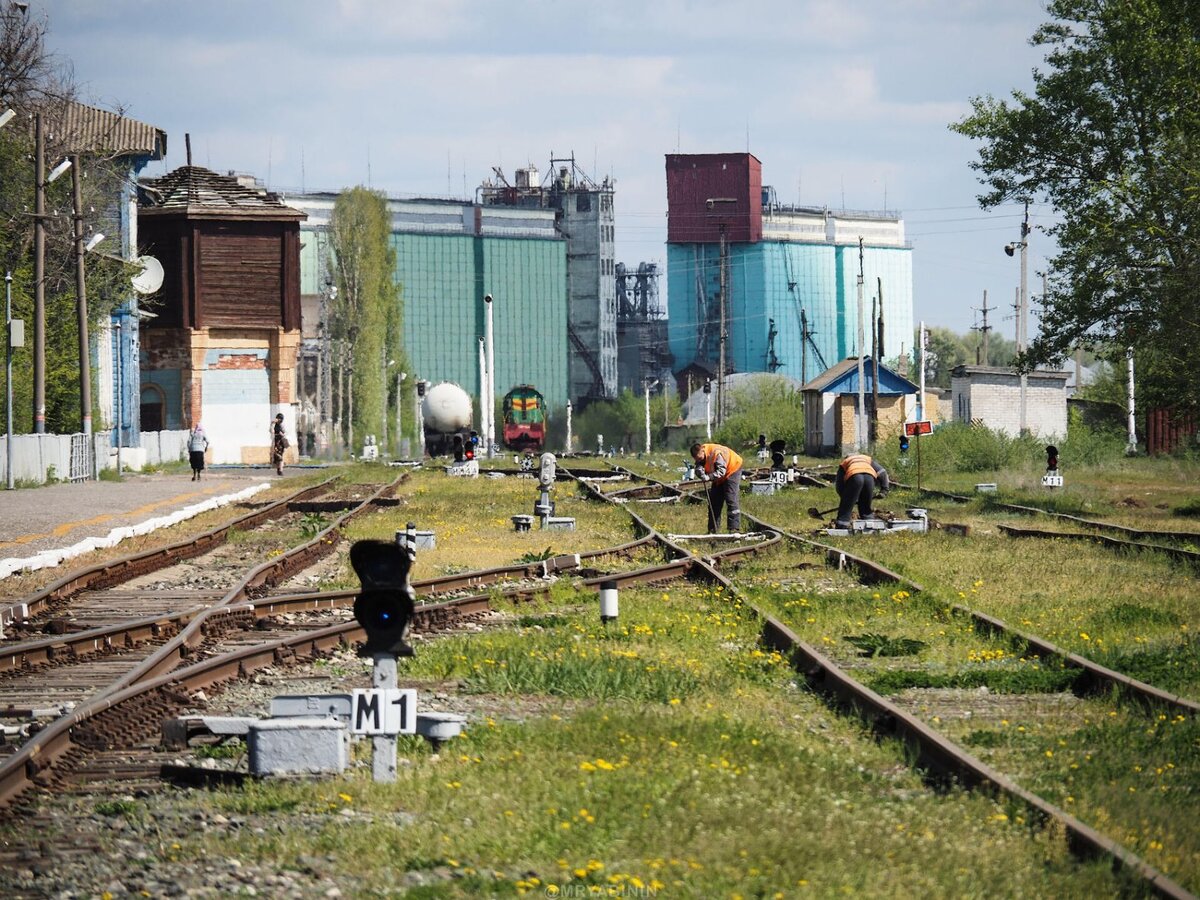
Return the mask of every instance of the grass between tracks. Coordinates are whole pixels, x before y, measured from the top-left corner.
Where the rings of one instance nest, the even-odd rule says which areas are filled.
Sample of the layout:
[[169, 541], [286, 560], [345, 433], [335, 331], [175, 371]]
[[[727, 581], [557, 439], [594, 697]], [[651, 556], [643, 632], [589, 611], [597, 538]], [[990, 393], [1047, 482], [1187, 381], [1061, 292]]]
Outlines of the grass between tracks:
[[976, 794], [931, 791], [906, 765], [901, 747], [876, 742], [800, 689], [782, 658], [758, 648], [758, 625], [742, 605], [706, 589], [623, 590], [620, 619], [602, 626], [593, 594], [578, 596], [564, 586], [549, 603], [520, 609], [508, 628], [421, 644], [401, 677], [433, 686], [455, 680], [461, 692], [474, 695], [485, 717], [435, 755], [416, 739], [401, 744], [407, 760], [395, 785], [373, 785], [361, 771], [331, 783], [278, 782], [211, 792], [197, 799], [232, 817], [270, 817], [272, 828], [244, 827], [235, 836], [198, 838], [164, 852], [185, 857], [216, 854], [263, 860], [300, 872], [315, 855], [361, 893], [435, 897], [506, 896], [773, 897], [929, 893], [940, 896], [1108, 896], [1121, 889], [1103, 864], [1081, 864], [1067, 857], [1059, 836], [1024, 823], [1021, 811]]

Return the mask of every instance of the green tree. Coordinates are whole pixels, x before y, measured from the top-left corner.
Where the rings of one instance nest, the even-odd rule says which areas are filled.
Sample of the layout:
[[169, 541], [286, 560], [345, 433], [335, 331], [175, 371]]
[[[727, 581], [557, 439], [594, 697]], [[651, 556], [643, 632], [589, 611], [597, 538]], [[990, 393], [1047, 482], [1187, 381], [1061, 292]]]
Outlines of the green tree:
[[[0, 1], [0, 112], [12, 108], [17, 114], [0, 132], [0, 266], [12, 275], [13, 317], [26, 322], [26, 347], [15, 350], [12, 383], [14, 428], [18, 432], [33, 431], [34, 277], [33, 218], [35, 183], [33, 116], [40, 113], [47, 124], [44, 156], [50, 165], [79, 148], [64, 147], [51, 123], [62, 120], [64, 105], [73, 101], [70, 67], [44, 49], [47, 18], [34, 16], [14, 4]], [[73, 172], [46, 186], [44, 298], [45, 302], [45, 372], [46, 430], [53, 433], [71, 433], [80, 429], [79, 357], [71, 187]], [[124, 177], [118, 162], [86, 152], [81, 156], [84, 229], [119, 234], [119, 210], [114, 202]], [[86, 258], [89, 323], [93, 347], [98, 327], [128, 294], [129, 271], [119, 263], [91, 253]], [[98, 422], [97, 366], [92, 366], [93, 419]], [[0, 393], [8, 390], [0, 371]]]
[[1013, 91], [1011, 101], [975, 97], [972, 113], [950, 128], [981, 143], [978, 160], [972, 163], [987, 191], [979, 199], [984, 209], [1008, 201], [1045, 199], [1053, 205], [1059, 220], [1047, 229], [1059, 248], [1051, 263], [1049, 291], [1043, 302], [1040, 332], [1030, 345], [1026, 360], [1033, 365], [1063, 358], [1077, 345], [1133, 346], [1140, 369], [1143, 401], [1198, 405], [1193, 376], [1200, 367], [1200, 316], [1195, 291], [1200, 260], [1200, 5], [1193, 0], [1053, 0], [1046, 9], [1053, 19], [1034, 32], [1032, 44], [1046, 49], [1046, 69], [1034, 71], [1034, 94]]
[[384, 194], [359, 186], [342, 192], [336, 199], [330, 222], [331, 273], [339, 290], [330, 310], [330, 331], [334, 346], [335, 424], [346, 447], [355, 450], [366, 434], [375, 434], [378, 441], [386, 446], [388, 435], [394, 427], [393, 383], [397, 366], [406, 369], [402, 346], [402, 314], [399, 289], [395, 281], [395, 253], [391, 243], [390, 220]]
[[715, 441], [743, 451], [757, 446], [758, 435], [764, 435], [768, 441], [785, 440], [789, 452], [798, 453], [804, 449], [804, 419], [802, 397], [789, 380], [776, 376], [763, 374], [756, 375], [730, 390], [729, 414], [714, 435]]

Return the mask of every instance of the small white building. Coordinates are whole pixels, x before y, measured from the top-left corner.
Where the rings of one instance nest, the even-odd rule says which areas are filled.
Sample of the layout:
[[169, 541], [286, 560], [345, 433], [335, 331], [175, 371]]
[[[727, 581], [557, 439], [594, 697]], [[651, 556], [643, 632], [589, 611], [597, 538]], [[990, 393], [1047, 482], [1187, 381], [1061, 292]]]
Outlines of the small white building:
[[[1019, 436], [1021, 429], [1021, 376], [1012, 368], [968, 365], [959, 365], [952, 370], [951, 399], [954, 420], [981, 425], [1014, 437]], [[1067, 433], [1067, 382], [1069, 373], [1064, 371], [1034, 371], [1027, 374], [1025, 392], [1025, 426], [1030, 433], [1041, 438], [1065, 437]]]

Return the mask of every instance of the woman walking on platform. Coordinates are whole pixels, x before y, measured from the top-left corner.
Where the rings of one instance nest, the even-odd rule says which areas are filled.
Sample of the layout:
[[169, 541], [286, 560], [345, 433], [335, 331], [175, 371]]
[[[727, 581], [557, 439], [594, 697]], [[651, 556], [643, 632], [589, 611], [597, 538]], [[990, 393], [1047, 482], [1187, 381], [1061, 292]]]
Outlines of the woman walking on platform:
[[202, 425], [198, 423], [190, 435], [188, 443], [189, 459], [192, 470], [192, 481], [200, 480], [205, 465], [205, 451], [210, 446]]

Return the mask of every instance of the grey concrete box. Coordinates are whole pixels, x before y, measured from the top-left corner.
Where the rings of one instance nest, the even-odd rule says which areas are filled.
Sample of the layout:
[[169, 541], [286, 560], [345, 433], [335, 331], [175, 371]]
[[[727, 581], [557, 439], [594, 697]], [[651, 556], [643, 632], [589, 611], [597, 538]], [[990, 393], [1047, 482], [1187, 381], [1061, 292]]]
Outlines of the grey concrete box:
[[773, 495], [776, 490], [776, 483], [768, 481], [750, 481], [751, 493], [757, 495]]
[[575, 517], [561, 517], [547, 516], [542, 519], [542, 525], [544, 529], [557, 530], [575, 530]]
[[[429, 550], [436, 549], [436, 533], [431, 530], [414, 530], [413, 535], [414, 549], [419, 550]], [[408, 530], [398, 530], [395, 535], [396, 543], [403, 548], [407, 542]]]
[[466, 722], [466, 717], [457, 714], [440, 712], [427, 712], [417, 714], [416, 725], [416, 733], [430, 740], [439, 742], [448, 740], [459, 735]]
[[344, 722], [334, 719], [300, 718], [271, 718], [251, 725], [248, 736], [249, 766], [252, 775], [271, 775], [340, 773], [345, 771], [349, 756], [349, 734]]
[[282, 717], [298, 717], [335, 718], [345, 722], [350, 720], [352, 708], [352, 694], [347, 693], [323, 695], [278, 695], [271, 700], [270, 715], [275, 718]]

